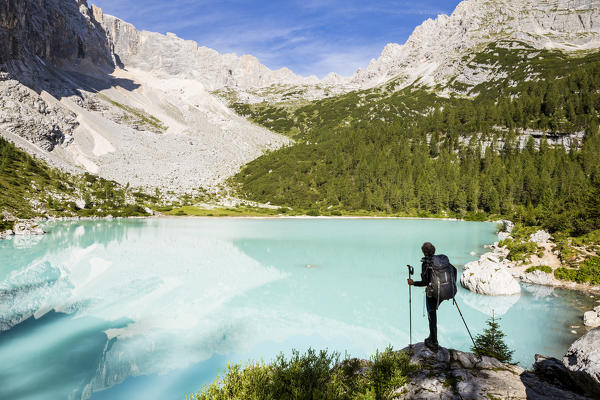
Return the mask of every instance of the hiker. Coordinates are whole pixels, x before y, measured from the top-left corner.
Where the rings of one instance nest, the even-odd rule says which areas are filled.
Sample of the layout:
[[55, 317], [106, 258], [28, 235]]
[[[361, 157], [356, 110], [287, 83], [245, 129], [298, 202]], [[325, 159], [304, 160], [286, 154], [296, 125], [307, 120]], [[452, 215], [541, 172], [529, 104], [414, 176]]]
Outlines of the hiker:
[[431, 242], [425, 242], [421, 248], [424, 256], [421, 260], [422, 264], [421, 280], [417, 282], [408, 277], [408, 285], [413, 285], [417, 287], [425, 287], [426, 298], [430, 335], [424, 340], [424, 344], [432, 351], [437, 352], [438, 348], [437, 331], [437, 310], [441, 301], [454, 298], [457, 290], [456, 284], [457, 278], [457, 271], [455, 267], [451, 265], [447, 256], [443, 255], [435, 255], [435, 248]]

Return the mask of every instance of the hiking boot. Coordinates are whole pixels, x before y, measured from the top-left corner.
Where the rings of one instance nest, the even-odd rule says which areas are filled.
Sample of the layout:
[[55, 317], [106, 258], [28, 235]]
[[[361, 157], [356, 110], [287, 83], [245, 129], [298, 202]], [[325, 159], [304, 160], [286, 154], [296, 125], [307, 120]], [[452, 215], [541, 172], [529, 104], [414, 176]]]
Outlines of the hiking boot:
[[424, 345], [430, 350], [435, 353], [437, 353], [439, 346], [437, 342], [435, 342], [428, 337], [424, 341]]

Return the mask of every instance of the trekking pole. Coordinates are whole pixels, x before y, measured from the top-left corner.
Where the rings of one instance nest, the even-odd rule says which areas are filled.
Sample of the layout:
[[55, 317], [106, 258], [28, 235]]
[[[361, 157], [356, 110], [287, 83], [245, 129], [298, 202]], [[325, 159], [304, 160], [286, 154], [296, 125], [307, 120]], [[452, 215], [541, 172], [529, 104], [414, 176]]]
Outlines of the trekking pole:
[[[412, 285], [409, 285], [409, 350], [412, 351], [412, 300], [411, 289]], [[409, 274], [409, 279], [413, 279], [411, 277], [414, 273], [414, 269], [411, 265], [407, 265]]]
[[453, 301], [456, 306], [461, 317], [465, 326], [472, 341], [474, 346], [475, 346], [475, 343], [470, 331], [468, 327], [461, 311], [454, 297], [453, 300]]

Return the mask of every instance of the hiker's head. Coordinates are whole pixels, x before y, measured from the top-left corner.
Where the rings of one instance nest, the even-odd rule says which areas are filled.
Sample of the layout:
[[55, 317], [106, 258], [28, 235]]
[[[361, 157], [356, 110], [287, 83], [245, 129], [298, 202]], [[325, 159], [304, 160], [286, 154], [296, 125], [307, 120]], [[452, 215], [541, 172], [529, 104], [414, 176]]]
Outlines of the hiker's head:
[[433, 256], [435, 253], [435, 248], [433, 244], [429, 242], [425, 242], [422, 246], [421, 248], [424, 255], [427, 257]]

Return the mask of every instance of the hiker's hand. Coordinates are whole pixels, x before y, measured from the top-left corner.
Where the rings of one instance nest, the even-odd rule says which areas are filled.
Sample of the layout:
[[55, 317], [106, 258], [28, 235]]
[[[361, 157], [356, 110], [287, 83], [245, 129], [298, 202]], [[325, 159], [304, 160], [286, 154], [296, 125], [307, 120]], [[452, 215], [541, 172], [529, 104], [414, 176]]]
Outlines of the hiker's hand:
[[414, 283], [415, 282], [411, 279], [409, 278], [407, 279], [408, 285], [413, 285]]

